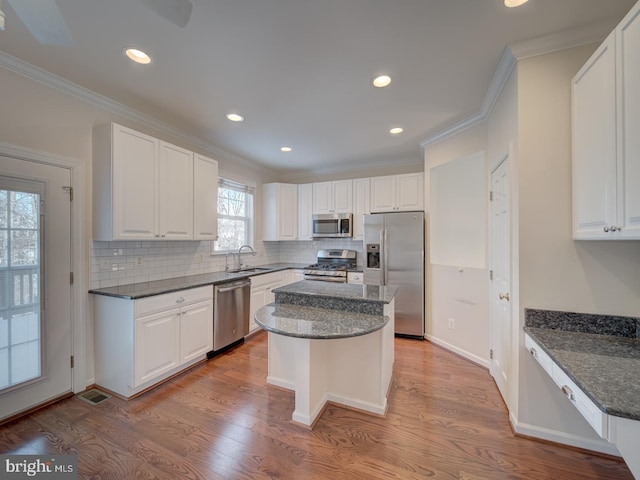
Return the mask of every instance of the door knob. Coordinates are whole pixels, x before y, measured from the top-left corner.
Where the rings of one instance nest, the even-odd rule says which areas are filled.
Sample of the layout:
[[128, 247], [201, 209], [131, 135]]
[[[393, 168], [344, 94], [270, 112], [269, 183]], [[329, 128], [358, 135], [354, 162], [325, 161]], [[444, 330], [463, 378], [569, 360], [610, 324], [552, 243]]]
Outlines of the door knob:
[[499, 295], [499, 299], [502, 300], [510, 301], [510, 297], [509, 293], [500, 293]]

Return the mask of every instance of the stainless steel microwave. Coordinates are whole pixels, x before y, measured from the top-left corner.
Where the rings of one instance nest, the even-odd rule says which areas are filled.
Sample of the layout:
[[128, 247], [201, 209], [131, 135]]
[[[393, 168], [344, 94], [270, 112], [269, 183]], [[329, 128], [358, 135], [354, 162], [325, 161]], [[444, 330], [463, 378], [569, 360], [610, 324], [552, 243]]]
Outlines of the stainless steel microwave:
[[353, 233], [352, 229], [353, 223], [352, 219], [353, 215], [351, 214], [341, 213], [339, 214], [314, 214], [312, 217], [312, 236], [315, 238], [331, 238], [352, 237]]

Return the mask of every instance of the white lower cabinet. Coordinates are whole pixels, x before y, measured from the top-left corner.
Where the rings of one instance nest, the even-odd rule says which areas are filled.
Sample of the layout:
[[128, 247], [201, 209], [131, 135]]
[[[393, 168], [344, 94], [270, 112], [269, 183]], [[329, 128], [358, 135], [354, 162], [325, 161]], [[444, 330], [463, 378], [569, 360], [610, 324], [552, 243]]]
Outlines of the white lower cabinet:
[[126, 398], [134, 396], [165, 379], [206, 358], [206, 354], [213, 349], [213, 286], [207, 286], [134, 300], [98, 295], [94, 295], [95, 345], [95, 384]]
[[271, 290], [290, 282], [284, 282], [285, 274], [288, 270], [253, 276], [251, 280], [250, 319], [250, 334], [256, 332], [259, 328], [255, 321], [255, 314], [257, 310], [266, 305], [273, 302], [275, 296]]

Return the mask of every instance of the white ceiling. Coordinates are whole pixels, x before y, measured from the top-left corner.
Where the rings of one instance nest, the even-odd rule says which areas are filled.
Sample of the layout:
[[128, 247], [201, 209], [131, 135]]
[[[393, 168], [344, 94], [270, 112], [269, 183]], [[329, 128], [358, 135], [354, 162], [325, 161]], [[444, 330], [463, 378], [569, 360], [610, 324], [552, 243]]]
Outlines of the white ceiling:
[[[133, 0], [56, 0], [73, 38], [71, 47], [38, 44], [5, 1], [6, 29], [0, 32], [0, 50], [185, 131], [204, 142], [283, 173], [351, 168], [383, 163], [421, 163], [420, 141], [479, 112], [505, 45], [578, 26], [607, 21], [614, 27], [636, 0], [533, 0], [518, 9], [506, 9], [500, 0], [193, 0], [193, 14], [185, 28], [180, 28]], [[124, 46], [135, 46], [148, 52], [154, 60], [149, 66], [134, 65], [121, 54]], [[379, 73], [390, 73], [394, 82], [385, 89], [374, 89], [370, 80]], [[242, 114], [246, 120], [239, 124], [230, 123], [224, 115], [232, 110]], [[388, 132], [390, 126], [402, 125], [404, 134], [393, 137]], [[289, 144], [294, 150], [286, 155], [279, 149]]]

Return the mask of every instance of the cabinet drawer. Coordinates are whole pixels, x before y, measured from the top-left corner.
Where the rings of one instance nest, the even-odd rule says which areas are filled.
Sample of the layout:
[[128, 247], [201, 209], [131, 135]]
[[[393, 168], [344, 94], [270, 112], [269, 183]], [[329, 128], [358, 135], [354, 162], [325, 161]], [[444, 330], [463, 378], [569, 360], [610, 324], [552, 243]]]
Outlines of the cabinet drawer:
[[155, 312], [183, 306], [189, 304], [213, 299], [213, 286], [205, 286], [196, 288], [183, 290], [175, 292], [149, 297], [135, 301], [135, 316], [137, 317]]
[[549, 356], [544, 351], [529, 335], [525, 334], [525, 347], [536, 361], [539, 363], [549, 376], [552, 376], [552, 368], [553, 362]]
[[274, 272], [265, 274], [257, 275], [251, 277], [251, 283], [252, 287], [258, 287], [271, 284], [282, 282], [283, 278], [283, 271]]
[[564, 394], [578, 410], [587, 421], [602, 438], [608, 439], [608, 415], [601, 411], [573, 381], [568, 376], [558, 365], [552, 362], [552, 377], [554, 381], [561, 389]]
[[357, 284], [362, 284], [363, 282], [363, 274], [359, 272], [348, 272], [347, 275], [348, 283]]

